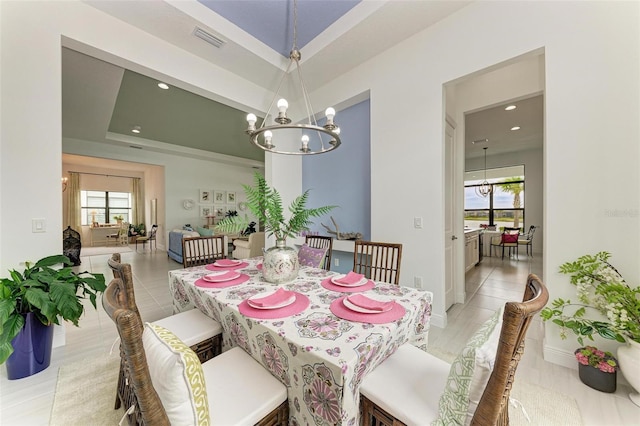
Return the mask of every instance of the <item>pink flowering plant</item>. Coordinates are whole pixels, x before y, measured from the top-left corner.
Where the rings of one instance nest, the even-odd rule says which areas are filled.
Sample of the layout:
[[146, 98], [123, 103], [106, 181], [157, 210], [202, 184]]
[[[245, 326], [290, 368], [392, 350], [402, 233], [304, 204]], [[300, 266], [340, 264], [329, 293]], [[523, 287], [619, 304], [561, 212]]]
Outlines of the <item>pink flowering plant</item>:
[[605, 373], [615, 373], [618, 368], [618, 364], [612, 353], [608, 352], [602, 351], [592, 346], [586, 346], [575, 351], [575, 356], [580, 364], [594, 367]]
[[547, 307], [541, 311], [541, 316], [544, 321], [550, 320], [560, 327], [560, 335], [564, 340], [567, 336], [567, 330], [571, 330], [577, 337], [578, 342], [583, 345], [583, 336], [593, 341], [593, 335], [598, 335], [606, 339], [624, 342], [629, 339], [640, 343], [640, 286], [632, 287], [627, 284], [618, 270], [609, 263], [610, 254], [606, 252], [600, 252], [595, 255], [585, 255], [572, 262], [568, 262], [560, 266], [560, 272], [571, 276], [570, 282], [576, 287], [578, 303], [560, 298], [554, 300], [551, 307]]

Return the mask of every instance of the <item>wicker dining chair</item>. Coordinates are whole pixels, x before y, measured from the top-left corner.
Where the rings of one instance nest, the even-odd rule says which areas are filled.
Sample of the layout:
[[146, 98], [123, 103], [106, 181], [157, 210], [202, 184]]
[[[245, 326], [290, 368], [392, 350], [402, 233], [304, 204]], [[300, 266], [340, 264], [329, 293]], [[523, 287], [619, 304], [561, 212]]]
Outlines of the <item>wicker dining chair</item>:
[[[202, 371], [193, 373], [202, 375], [206, 389], [210, 418], [211, 424], [256, 424], [260, 426], [287, 426], [289, 409], [286, 387], [275, 378], [255, 360], [240, 348], [236, 347], [221, 355], [202, 364]], [[130, 425], [170, 425], [172, 413], [167, 413], [160, 395], [154, 386], [147, 357], [143, 336], [145, 332], [143, 324], [138, 313], [128, 309], [127, 290], [122, 280], [114, 277], [105, 291], [103, 297], [103, 308], [116, 325], [121, 340], [120, 353], [127, 389], [124, 401], [127, 419]], [[161, 362], [163, 369], [167, 364], [164, 360], [168, 356], [174, 356], [174, 350], [165, 345], [161, 345], [153, 347], [152, 361], [156, 356], [155, 363]], [[183, 418], [173, 419], [184, 422]], [[171, 393], [175, 395], [175, 389], [171, 389]]]
[[327, 249], [324, 262], [324, 269], [328, 271], [331, 269], [332, 250], [333, 242], [333, 238], [326, 236], [311, 236], [307, 235], [305, 238], [305, 242], [309, 247], [323, 249]]
[[[222, 353], [222, 328], [220, 324], [197, 309], [193, 309], [172, 315], [154, 322], [172, 332], [181, 340], [191, 347], [201, 361], [204, 362]], [[108, 262], [115, 278], [121, 280], [121, 292], [118, 296], [126, 308], [133, 312], [140, 318], [140, 314], [136, 304], [131, 265], [121, 262], [121, 253], [114, 253]], [[116, 410], [127, 398], [126, 383], [123, 370], [123, 364], [121, 368], [115, 404]]]
[[402, 244], [365, 241], [361, 240], [356, 240], [354, 250], [354, 262], [353, 271], [359, 273], [372, 280], [385, 282], [395, 284], [399, 284], [400, 271], [402, 251]]
[[196, 237], [192, 237], [182, 238], [183, 267], [185, 268], [193, 266], [204, 265], [212, 263], [216, 260], [225, 258], [225, 235], [216, 235], [218, 236]]
[[[409, 344], [404, 344], [363, 379], [360, 389], [362, 420], [362, 426], [382, 425], [429, 424], [438, 417], [442, 391], [447, 387], [452, 391], [448, 383], [457, 383], [452, 375], [459, 374], [448, 363]], [[502, 319], [502, 326], [498, 329], [497, 319], [494, 330], [493, 343], [497, 347], [493, 368], [488, 375], [486, 386], [477, 389], [479, 397], [475, 410], [470, 406], [467, 410], [467, 419], [471, 416], [471, 425], [509, 425], [508, 409], [510, 392], [514, 381], [516, 369], [524, 351], [524, 338], [532, 319], [547, 304], [549, 296], [547, 288], [536, 275], [530, 274], [527, 279], [524, 293], [523, 302], [506, 302]], [[455, 385], [451, 398], [457, 401], [465, 400], [460, 394], [462, 387]], [[469, 341], [468, 348], [478, 343], [477, 334]], [[445, 424], [451, 423], [450, 419], [441, 418]]]

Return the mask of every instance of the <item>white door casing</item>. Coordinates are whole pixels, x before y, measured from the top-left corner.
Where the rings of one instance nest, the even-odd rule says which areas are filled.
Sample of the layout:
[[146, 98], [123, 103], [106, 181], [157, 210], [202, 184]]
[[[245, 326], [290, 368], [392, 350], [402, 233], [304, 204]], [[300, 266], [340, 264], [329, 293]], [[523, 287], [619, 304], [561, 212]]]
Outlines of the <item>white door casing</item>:
[[455, 283], [457, 282], [456, 275], [457, 244], [458, 238], [455, 234], [455, 219], [456, 207], [455, 186], [456, 182], [455, 175], [456, 144], [455, 133], [455, 125], [452, 120], [447, 119], [445, 127], [445, 139], [444, 143], [445, 163], [445, 184], [444, 193], [445, 215], [445, 245], [444, 249], [445, 267], [445, 311], [455, 303]]

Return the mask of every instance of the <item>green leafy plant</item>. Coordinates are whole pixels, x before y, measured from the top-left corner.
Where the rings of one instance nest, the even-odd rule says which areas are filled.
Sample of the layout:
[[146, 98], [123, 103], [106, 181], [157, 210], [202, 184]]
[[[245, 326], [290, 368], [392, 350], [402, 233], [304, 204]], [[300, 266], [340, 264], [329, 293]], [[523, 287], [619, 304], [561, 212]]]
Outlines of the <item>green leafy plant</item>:
[[[42, 258], [34, 264], [25, 261], [26, 269], [21, 273], [16, 270], [9, 270], [11, 278], [0, 278], [0, 365], [13, 353], [12, 339], [18, 335], [24, 324], [24, 314], [32, 312], [45, 325], [60, 324], [59, 318], [70, 321], [76, 326], [84, 310], [82, 300], [88, 297], [95, 309], [97, 295], [106, 289], [104, 274], [91, 274], [87, 272], [77, 273], [73, 271], [71, 261], [67, 256], [59, 255]], [[62, 264], [62, 268], [52, 268]]]
[[[583, 345], [583, 337], [593, 340], [595, 334], [607, 339], [625, 342], [627, 338], [640, 343], [640, 287], [631, 288], [625, 281], [621, 275], [608, 261], [611, 255], [607, 252], [600, 252], [595, 255], [585, 255], [572, 262], [568, 262], [560, 266], [560, 272], [571, 276], [570, 282], [577, 287], [577, 295], [579, 303], [573, 303], [569, 300], [558, 298], [553, 301], [551, 306], [542, 310], [541, 316], [544, 321], [550, 320], [561, 328], [560, 335], [564, 340], [567, 336], [567, 330], [571, 330], [577, 337], [578, 342]], [[586, 316], [589, 310], [599, 313], [603, 319], [592, 319]]]
[[129, 230], [129, 236], [144, 236], [146, 233], [146, 228], [144, 223], [142, 223], [137, 225], [131, 224], [130, 223]]
[[124, 219], [123, 215], [117, 215], [113, 217], [116, 221], [120, 220], [119, 221], [125, 220]]
[[[243, 185], [247, 198], [247, 206], [252, 213], [264, 227], [269, 236], [274, 235], [277, 240], [284, 240], [288, 237], [294, 237], [302, 231], [307, 230], [309, 225], [313, 223], [310, 218], [322, 216], [337, 206], [327, 206], [309, 209], [305, 208], [308, 199], [309, 189], [296, 198], [289, 207], [290, 216], [289, 221], [285, 220], [281, 196], [277, 190], [268, 186], [264, 177], [257, 173], [254, 175], [255, 187]], [[238, 232], [248, 227], [250, 222], [246, 214], [244, 217], [236, 216], [226, 217], [217, 224], [216, 229], [222, 232]]]

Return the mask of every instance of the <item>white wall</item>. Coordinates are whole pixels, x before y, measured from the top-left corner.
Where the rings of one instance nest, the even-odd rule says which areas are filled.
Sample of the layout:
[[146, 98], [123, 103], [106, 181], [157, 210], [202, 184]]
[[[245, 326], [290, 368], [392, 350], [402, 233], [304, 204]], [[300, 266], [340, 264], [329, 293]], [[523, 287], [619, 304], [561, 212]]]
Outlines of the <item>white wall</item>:
[[[368, 89], [371, 94], [372, 152], [372, 239], [401, 240], [405, 245], [403, 252], [403, 276], [410, 279], [414, 275], [427, 276], [426, 286], [435, 293], [434, 318], [443, 317], [443, 236], [432, 231], [443, 229], [443, 157], [444, 118], [442, 84], [542, 48], [545, 54], [545, 101], [544, 194], [543, 222], [545, 227], [544, 258], [546, 280], [553, 298], [576, 295], [566, 276], [557, 274], [558, 266], [583, 254], [606, 250], [613, 252], [615, 263], [635, 285], [640, 275], [638, 237], [639, 233], [639, 138], [640, 48], [638, 34], [640, 5], [636, 2], [503, 2], [474, 2], [450, 17], [351, 71], [310, 95], [316, 104], [325, 105]], [[576, 341], [560, 341], [556, 327], [548, 326], [546, 332], [545, 351], [548, 356], [555, 351], [563, 355], [572, 354]], [[416, 230], [411, 227], [413, 216], [422, 216], [432, 229]], [[611, 214], [611, 208], [627, 213]]]
[[[404, 242], [402, 280], [418, 275], [426, 277], [425, 286], [434, 293], [434, 325], [444, 319], [443, 199], [444, 83], [540, 48], [545, 48], [546, 91], [545, 192], [544, 220], [546, 233], [544, 257], [551, 297], [569, 297], [575, 293], [567, 278], [556, 273], [559, 265], [582, 254], [605, 250], [614, 252], [614, 262], [631, 283], [640, 277], [639, 210], [639, 139], [640, 47], [638, 37], [638, 2], [475, 2], [454, 15], [332, 81], [330, 85], [310, 94], [316, 105], [336, 105], [370, 89], [371, 109], [372, 239]], [[81, 3], [53, 2], [0, 2], [2, 79], [0, 174], [0, 262], [3, 270], [24, 259], [59, 251], [61, 243], [60, 150], [60, 38], [61, 34], [164, 73], [260, 110], [269, 96], [256, 96], [258, 88]], [[546, 329], [545, 353], [571, 353], [576, 343], [560, 341], [556, 328]], [[31, 234], [30, 218], [47, 217], [48, 233]], [[277, 185], [290, 169], [267, 170]], [[417, 231], [412, 225], [414, 216], [422, 216], [429, 226]], [[186, 189], [187, 183], [177, 184], [171, 188], [167, 178], [167, 193]], [[299, 181], [299, 172], [293, 172], [294, 179]]]

